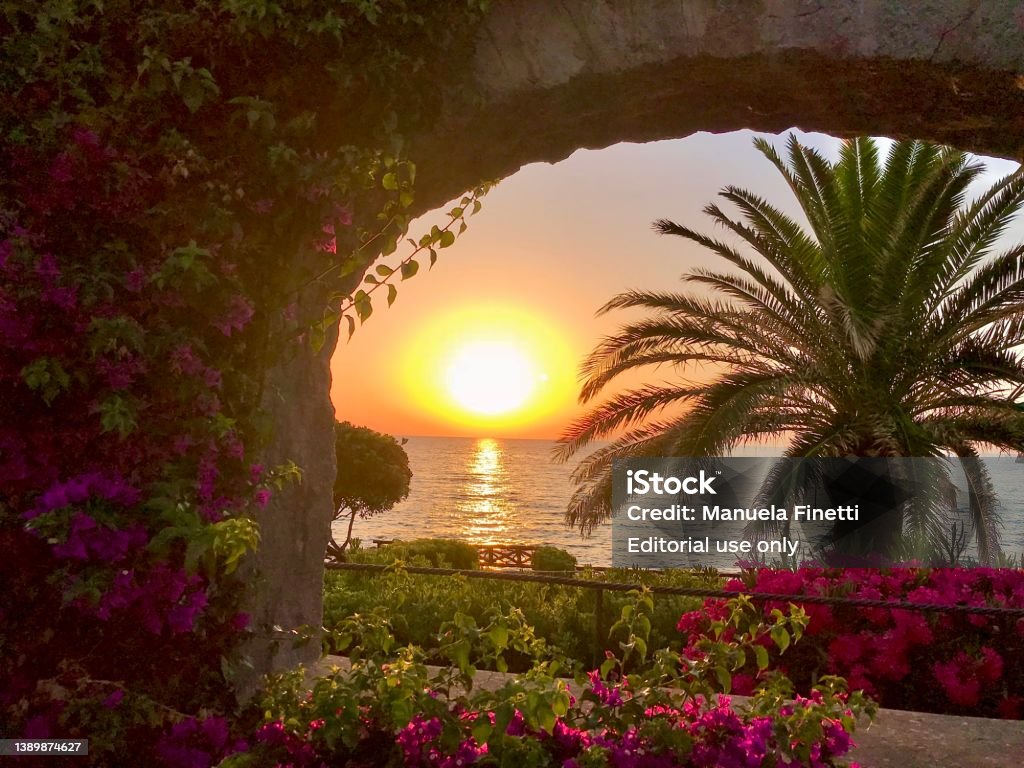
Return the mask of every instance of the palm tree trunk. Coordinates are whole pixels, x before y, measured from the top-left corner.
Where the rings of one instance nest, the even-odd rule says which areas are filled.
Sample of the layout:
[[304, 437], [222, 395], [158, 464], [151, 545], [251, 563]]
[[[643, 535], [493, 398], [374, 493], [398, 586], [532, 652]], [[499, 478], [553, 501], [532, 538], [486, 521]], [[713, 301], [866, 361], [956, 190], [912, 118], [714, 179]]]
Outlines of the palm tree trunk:
[[860, 512], [856, 521], [838, 522], [834, 524], [831, 536], [834, 549], [844, 555], [872, 560], [879, 556], [883, 559], [891, 558], [901, 540], [902, 532], [901, 506], [904, 500], [899, 485], [899, 479], [894, 477], [885, 457], [860, 457], [850, 467], [824, 479], [822, 488], [829, 507], [857, 504]]

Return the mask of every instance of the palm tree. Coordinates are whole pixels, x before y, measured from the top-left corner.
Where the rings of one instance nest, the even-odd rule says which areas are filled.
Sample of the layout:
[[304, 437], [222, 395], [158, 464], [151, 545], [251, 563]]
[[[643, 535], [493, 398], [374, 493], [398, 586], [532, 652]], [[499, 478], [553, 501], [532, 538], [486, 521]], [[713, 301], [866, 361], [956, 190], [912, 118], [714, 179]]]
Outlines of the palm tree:
[[[565, 461], [595, 440], [620, 436], [584, 458], [572, 476], [576, 486], [566, 520], [586, 533], [611, 515], [611, 462], [620, 458], [723, 455], [739, 443], [769, 438], [788, 440], [785, 456], [961, 457], [969, 481], [971, 521], [983, 562], [998, 557], [999, 522], [988, 476], [977, 456], [980, 444], [1015, 451], [1024, 450], [1024, 417], [1015, 405], [1015, 389], [1024, 385], [1024, 361], [1016, 348], [1024, 342], [1024, 243], [996, 253], [996, 242], [1024, 201], [1024, 172], [1017, 170], [968, 203], [965, 191], [984, 169], [962, 152], [917, 141], [895, 142], [882, 159], [877, 142], [864, 138], [845, 142], [835, 163], [790, 136], [787, 161], [765, 140], [757, 139], [754, 146], [781, 172], [801, 207], [807, 228], [752, 192], [730, 186], [719, 192], [741, 215], [734, 219], [713, 203], [703, 211], [736, 237], [735, 245], [661, 218], [653, 229], [697, 243], [725, 262], [727, 269], [697, 268], [682, 276], [687, 292], [629, 291], [616, 296], [599, 311], [641, 307], [653, 313], [603, 339], [582, 364], [580, 402], [591, 402], [625, 371], [650, 366], [672, 366], [679, 378], [613, 395], [570, 425], [559, 440], [555, 458]], [[922, 532], [935, 538], [948, 532], [927, 515], [905, 522], [907, 533]], [[712, 380], [686, 380], [683, 369], [694, 365], [716, 373]]]

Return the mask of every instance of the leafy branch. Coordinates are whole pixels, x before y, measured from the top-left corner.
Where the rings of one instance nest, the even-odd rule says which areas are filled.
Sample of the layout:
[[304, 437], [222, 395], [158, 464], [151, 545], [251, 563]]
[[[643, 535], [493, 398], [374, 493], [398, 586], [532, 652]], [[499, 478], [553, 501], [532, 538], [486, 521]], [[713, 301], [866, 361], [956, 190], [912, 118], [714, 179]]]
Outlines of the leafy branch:
[[[348, 326], [348, 338], [352, 337], [356, 328], [356, 318], [362, 325], [373, 313], [372, 295], [383, 288], [387, 288], [387, 303], [389, 308], [397, 298], [398, 289], [394, 282], [397, 275], [403, 281], [410, 279], [418, 273], [420, 266], [419, 257], [426, 251], [429, 259], [428, 270], [432, 268], [438, 259], [438, 250], [451, 247], [467, 229], [466, 218], [479, 212], [482, 206], [481, 199], [493, 186], [495, 182], [485, 182], [463, 196], [459, 204], [448, 211], [448, 222], [442, 227], [435, 225], [418, 239], [406, 238], [413, 249], [395, 268], [380, 263], [373, 272], [364, 276], [363, 283], [366, 287], [351, 293], [340, 292], [332, 295], [323, 317], [313, 328], [314, 349], [321, 347], [328, 329], [344, 317]], [[381, 255], [387, 255], [397, 249], [397, 242], [388, 242]], [[388, 190], [397, 188], [389, 185], [389, 174], [385, 174], [384, 185]]]

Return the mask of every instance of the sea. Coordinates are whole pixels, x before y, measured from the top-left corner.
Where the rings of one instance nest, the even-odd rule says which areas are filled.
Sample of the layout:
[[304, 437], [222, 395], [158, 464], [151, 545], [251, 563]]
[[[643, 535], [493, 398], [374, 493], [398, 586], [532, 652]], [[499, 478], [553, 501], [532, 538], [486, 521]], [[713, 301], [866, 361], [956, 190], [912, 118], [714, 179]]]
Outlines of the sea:
[[[413, 475], [409, 497], [385, 513], [355, 521], [353, 535], [366, 547], [373, 547], [373, 539], [458, 538], [476, 545], [514, 544], [551, 545], [570, 551], [581, 565], [610, 566], [612, 559], [611, 523], [600, 525], [588, 538], [565, 525], [564, 514], [572, 491], [571, 474], [576, 462], [557, 463], [552, 460], [554, 441], [544, 440], [413, 436], [405, 445]], [[1024, 550], [1024, 463], [1016, 463], [1014, 456], [985, 459], [1000, 501], [1003, 524], [1002, 543], [1004, 552], [1020, 557]], [[767, 447], [744, 451], [743, 455], [777, 456], [778, 450]], [[344, 540], [345, 523], [334, 523], [336, 541]]]

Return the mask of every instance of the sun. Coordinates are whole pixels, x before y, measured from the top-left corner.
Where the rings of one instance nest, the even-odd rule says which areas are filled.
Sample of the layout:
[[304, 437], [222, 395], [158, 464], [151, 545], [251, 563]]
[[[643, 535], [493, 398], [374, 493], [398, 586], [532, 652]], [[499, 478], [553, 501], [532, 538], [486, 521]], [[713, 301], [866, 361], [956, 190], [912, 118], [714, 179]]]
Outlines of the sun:
[[565, 331], [549, 318], [543, 308], [488, 304], [467, 305], [436, 314], [407, 337], [406, 345], [396, 360], [396, 373], [400, 383], [402, 396], [411, 414], [424, 414], [436, 420], [439, 435], [451, 432], [500, 436], [527, 434], [539, 425], [552, 423], [575, 405], [575, 364], [579, 351], [568, 343]]
[[456, 350], [446, 369], [445, 386], [450, 397], [460, 406], [470, 412], [486, 415], [496, 415], [510, 413], [522, 407], [534, 393], [539, 383], [545, 379], [544, 374], [538, 371], [535, 362], [522, 350], [510, 343], [499, 341], [478, 341], [467, 343]]

